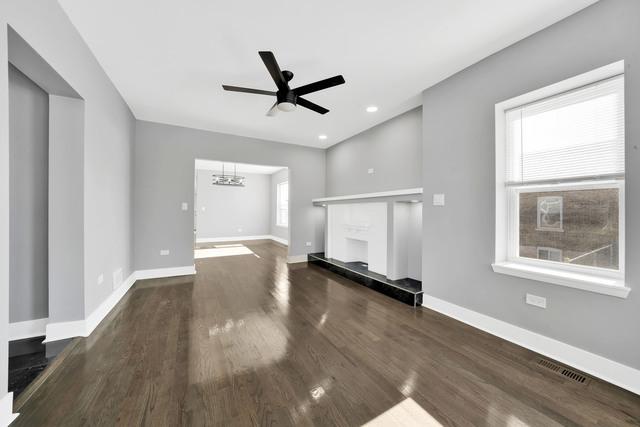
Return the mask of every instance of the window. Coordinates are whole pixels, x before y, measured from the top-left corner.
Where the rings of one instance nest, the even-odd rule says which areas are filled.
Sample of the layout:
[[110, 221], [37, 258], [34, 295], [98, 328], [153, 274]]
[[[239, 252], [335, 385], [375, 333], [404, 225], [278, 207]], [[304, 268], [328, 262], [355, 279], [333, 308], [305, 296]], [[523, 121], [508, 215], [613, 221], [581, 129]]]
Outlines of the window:
[[552, 261], [561, 262], [562, 260], [562, 250], [554, 248], [544, 247], [537, 247], [537, 258], [539, 259]]
[[536, 230], [541, 231], [563, 231], [563, 196], [543, 196], [541, 197], [537, 197], [537, 226]]
[[288, 227], [288, 210], [289, 192], [289, 188], [288, 181], [285, 181], [277, 184], [277, 210], [276, 214], [277, 218], [276, 225], [283, 227]]
[[624, 112], [624, 64], [620, 62], [518, 98], [496, 105], [496, 254], [495, 271], [625, 297], [629, 290], [624, 285], [624, 207], [625, 145]]

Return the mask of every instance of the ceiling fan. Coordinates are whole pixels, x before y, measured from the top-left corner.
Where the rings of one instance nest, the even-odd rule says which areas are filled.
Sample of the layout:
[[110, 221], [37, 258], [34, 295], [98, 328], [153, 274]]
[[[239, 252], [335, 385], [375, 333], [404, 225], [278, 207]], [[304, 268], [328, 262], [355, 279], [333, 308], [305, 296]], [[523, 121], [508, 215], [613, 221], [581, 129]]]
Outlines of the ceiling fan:
[[295, 110], [297, 105], [301, 106], [314, 111], [320, 114], [326, 114], [329, 110], [303, 98], [301, 96], [346, 83], [343, 76], [339, 75], [295, 88], [291, 89], [288, 82], [293, 78], [294, 74], [287, 70], [281, 71], [273, 53], [269, 51], [260, 51], [259, 54], [277, 87], [277, 91], [271, 91], [226, 85], [222, 85], [223, 90], [264, 95], [276, 96], [276, 101], [269, 111], [267, 112], [267, 116], [274, 116], [277, 110], [288, 112]]

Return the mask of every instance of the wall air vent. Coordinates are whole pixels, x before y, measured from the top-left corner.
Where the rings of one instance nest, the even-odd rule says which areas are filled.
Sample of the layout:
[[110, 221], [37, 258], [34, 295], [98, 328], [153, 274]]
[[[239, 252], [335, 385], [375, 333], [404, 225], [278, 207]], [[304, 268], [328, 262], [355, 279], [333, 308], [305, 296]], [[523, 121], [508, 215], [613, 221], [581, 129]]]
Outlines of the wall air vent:
[[584, 384], [588, 383], [588, 377], [580, 373], [569, 368], [564, 367], [549, 360], [543, 358], [539, 359], [537, 364], [542, 367], [572, 380], [579, 383]]

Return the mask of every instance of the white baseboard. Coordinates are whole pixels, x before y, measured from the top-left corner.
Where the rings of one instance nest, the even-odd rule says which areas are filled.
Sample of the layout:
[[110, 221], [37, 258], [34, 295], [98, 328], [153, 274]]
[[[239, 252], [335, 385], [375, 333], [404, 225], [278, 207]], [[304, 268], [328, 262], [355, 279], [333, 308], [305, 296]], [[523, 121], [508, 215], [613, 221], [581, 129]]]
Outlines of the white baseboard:
[[271, 239], [272, 236], [268, 235], [255, 235], [251, 236], [240, 236], [226, 237], [204, 238], [197, 238], [195, 243], [207, 243], [228, 242], [234, 241], [255, 240], [266, 240]]
[[10, 323], [9, 326], [9, 341], [35, 337], [45, 335], [48, 318], [42, 318], [40, 319]]
[[127, 279], [122, 282], [120, 286], [113, 291], [110, 296], [97, 307], [85, 320], [85, 336], [89, 336], [98, 325], [108, 314], [132, 286], [135, 284], [137, 272], [133, 272]]
[[196, 274], [195, 265], [188, 266], [166, 268], [154, 269], [143, 270], [139, 270], [135, 272], [135, 280], [149, 279], [170, 277]]
[[272, 235], [268, 237], [274, 241], [280, 243], [284, 245], [288, 245], [288, 240]]
[[226, 237], [204, 238], [197, 238], [195, 243], [213, 243], [226, 242], [239, 241], [262, 240], [272, 240], [283, 244], [288, 246], [288, 240], [272, 235], [255, 235], [253, 236], [240, 236]]
[[302, 254], [304, 255], [296, 255], [288, 256], [287, 259], [287, 263], [292, 264], [294, 263], [298, 263], [307, 262], [308, 259], [307, 254]]
[[13, 405], [13, 393], [9, 392], [4, 395], [0, 400], [0, 426], [7, 426], [17, 418], [19, 414], [17, 413], [12, 413]]
[[77, 320], [73, 321], [50, 323], [46, 325], [46, 337], [44, 341], [45, 343], [65, 339], [82, 336], [87, 336], [86, 331], [85, 320]]
[[637, 394], [640, 394], [640, 370], [635, 369], [581, 349], [508, 323], [471, 310], [425, 294], [423, 302], [423, 306], [433, 310], [533, 351], [546, 356]]
[[104, 301], [84, 320], [50, 323], [46, 325], [46, 338], [44, 342], [48, 342], [77, 337], [88, 337], [98, 325], [103, 320], [122, 298], [137, 280], [170, 277], [195, 274], [195, 265], [190, 266], [166, 268], [134, 271], [120, 286], [113, 291], [109, 297]]

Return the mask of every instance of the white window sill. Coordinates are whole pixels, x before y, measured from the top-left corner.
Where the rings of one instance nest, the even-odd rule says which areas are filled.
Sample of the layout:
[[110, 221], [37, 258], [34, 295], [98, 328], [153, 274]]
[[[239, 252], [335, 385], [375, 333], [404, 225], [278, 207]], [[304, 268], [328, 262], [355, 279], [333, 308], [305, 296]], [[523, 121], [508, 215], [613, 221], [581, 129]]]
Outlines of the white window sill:
[[601, 294], [613, 296], [621, 298], [627, 298], [631, 288], [626, 287], [623, 281], [613, 278], [589, 275], [579, 273], [564, 271], [512, 262], [500, 262], [492, 264], [493, 272], [544, 282], [551, 283]]

